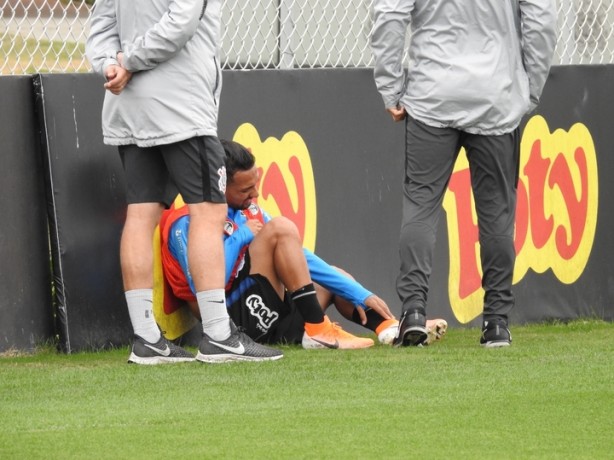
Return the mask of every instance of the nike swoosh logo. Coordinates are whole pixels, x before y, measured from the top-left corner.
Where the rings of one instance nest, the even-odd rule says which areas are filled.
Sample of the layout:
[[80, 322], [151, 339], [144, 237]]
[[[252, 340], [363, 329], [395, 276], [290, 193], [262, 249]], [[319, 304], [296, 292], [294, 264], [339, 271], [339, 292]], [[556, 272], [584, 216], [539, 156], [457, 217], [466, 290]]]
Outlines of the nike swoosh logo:
[[163, 356], [167, 357], [170, 356], [171, 352], [171, 351], [167, 344], [165, 348], [166, 349], [159, 349], [153, 346], [146, 343], [144, 345], [150, 349], [158, 353]]
[[328, 348], [333, 349], [338, 349], [339, 347], [339, 346], [338, 339], [337, 341], [336, 339], [334, 343], [330, 343], [312, 338], [314, 341]]
[[218, 347], [235, 354], [243, 355], [245, 353], [245, 349], [243, 345], [244, 344], [239, 344], [239, 346], [235, 347], [230, 346], [219, 343], [214, 341], [210, 341], [210, 342]]
[[222, 304], [226, 302], [223, 300], [219, 301], [211, 300], [212, 303], [217, 303]]

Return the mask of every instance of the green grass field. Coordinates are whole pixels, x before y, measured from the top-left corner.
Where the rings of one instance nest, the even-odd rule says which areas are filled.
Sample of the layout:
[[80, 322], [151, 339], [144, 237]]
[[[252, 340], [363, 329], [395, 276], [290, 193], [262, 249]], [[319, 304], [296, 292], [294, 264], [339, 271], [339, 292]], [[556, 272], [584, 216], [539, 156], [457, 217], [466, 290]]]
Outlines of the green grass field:
[[351, 351], [303, 350], [298, 347], [284, 347], [286, 357], [278, 362], [207, 365], [199, 363], [146, 367], [126, 364], [128, 349], [64, 355], [46, 349], [29, 356], [3, 356], [0, 360], [0, 459], [74, 458], [117, 459], [163, 458], [294, 459], [498, 458], [605, 459], [614, 457], [614, 324], [595, 321], [578, 321], [568, 324], [536, 325], [512, 328], [514, 343], [509, 349], [482, 349], [477, 345], [478, 329], [452, 329], [441, 343], [422, 349], [394, 349], [378, 345], [372, 349]]

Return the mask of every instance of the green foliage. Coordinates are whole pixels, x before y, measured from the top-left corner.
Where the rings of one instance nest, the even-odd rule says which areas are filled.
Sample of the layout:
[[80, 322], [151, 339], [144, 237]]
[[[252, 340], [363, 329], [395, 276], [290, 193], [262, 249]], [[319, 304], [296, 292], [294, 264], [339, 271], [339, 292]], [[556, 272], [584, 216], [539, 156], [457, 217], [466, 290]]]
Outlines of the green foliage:
[[422, 349], [395, 349], [378, 345], [371, 349], [350, 351], [310, 350], [283, 346], [286, 356], [279, 362], [208, 365], [197, 363], [151, 367], [127, 365], [128, 348], [104, 352], [61, 355], [47, 348], [34, 355], [0, 358], [0, 403], [3, 425], [0, 435], [0, 458], [109, 458], [191, 458], [314, 459], [411, 458], [611, 458], [614, 445], [611, 417], [614, 407], [614, 324], [596, 321], [521, 327], [512, 328], [514, 343], [509, 349], [486, 350], [477, 345], [479, 332], [475, 329], [452, 329], [441, 343]]

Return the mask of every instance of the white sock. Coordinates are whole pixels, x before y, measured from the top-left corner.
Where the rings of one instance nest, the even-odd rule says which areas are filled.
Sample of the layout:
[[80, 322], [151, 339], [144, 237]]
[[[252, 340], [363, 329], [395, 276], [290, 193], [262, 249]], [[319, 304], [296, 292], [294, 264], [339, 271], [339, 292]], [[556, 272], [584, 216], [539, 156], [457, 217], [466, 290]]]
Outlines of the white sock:
[[228, 311], [227, 309], [224, 289], [215, 289], [213, 290], [196, 292], [196, 296], [202, 321], [203, 332], [215, 340], [225, 340], [231, 335]]
[[133, 327], [134, 333], [147, 341], [151, 343], [155, 343], [160, 339], [161, 335], [153, 314], [153, 289], [138, 289], [124, 292], [127, 303], [131, 322]]

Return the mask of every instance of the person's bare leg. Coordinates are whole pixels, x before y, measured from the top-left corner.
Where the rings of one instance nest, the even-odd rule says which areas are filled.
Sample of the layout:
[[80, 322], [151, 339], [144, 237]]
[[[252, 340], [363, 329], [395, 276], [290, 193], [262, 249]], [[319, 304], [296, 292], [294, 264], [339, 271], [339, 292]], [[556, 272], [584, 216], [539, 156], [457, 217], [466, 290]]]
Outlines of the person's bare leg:
[[154, 254], [153, 247], [153, 235], [163, 209], [163, 205], [156, 203], [128, 204], [126, 220], [120, 242], [120, 260], [126, 300], [134, 334], [141, 338], [134, 340], [128, 362], [140, 364], [154, 364], [188, 362], [195, 360], [193, 355], [163, 338], [153, 313]]
[[322, 286], [316, 283], [314, 283], [315, 288], [318, 301], [324, 312], [326, 313], [327, 309], [333, 304], [333, 299], [334, 297], [332, 293]]
[[231, 332], [224, 290], [224, 274], [225, 268], [223, 240], [223, 228], [227, 212], [226, 204], [204, 202], [196, 204], [188, 204], [190, 215], [190, 225], [188, 239], [188, 259], [198, 301], [203, 330], [207, 335], [217, 340], [223, 340], [229, 337]]
[[223, 230], [227, 212], [226, 204], [204, 202], [196, 204], [189, 204], [190, 222], [188, 241], [188, 260], [196, 291], [201, 291], [224, 288], [224, 261]]
[[140, 337], [151, 343], [155, 343], [162, 337], [153, 315], [153, 235], [163, 209], [162, 205], [158, 203], [141, 203], [137, 204], [129, 204], [127, 208], [127, 215], [120, 242], [120, 259], [123, 284], [130, 318], [134, 333]]
[[266, 224], [254, 239], [249, 247], [251, 266], [251, 273], [258, 273], [266, 277], [283, 299], [284, 286], [290, 293], [312, 282], [304, 255], [302, 245], [298, 231], [293, 223], [284, 217], [277, 217]]
[[153, 235], [164, 207], [158, 203], [140, 203], [127, 205], [127, 215], [120, 242], [120, 255], [121, 267], [124, 289], [126, 291], [137, 289], [153, 289]]
[[249, 273], [260, 274], [266, 277], [282, 299], [284, 295], [284, 287], [288, 290], [297, 308], [306, 322], [306, 328], [309, 332], [312, 324], [321, 324], [324, 320], [325, 316], [318, 302], [315, 290], [309, 274], [307, 263], [304, 256], [301, 239], [294, 223], [284, 217], [277, 217], [266, 223], [253, 240], [249, 247], [251, 269]]

